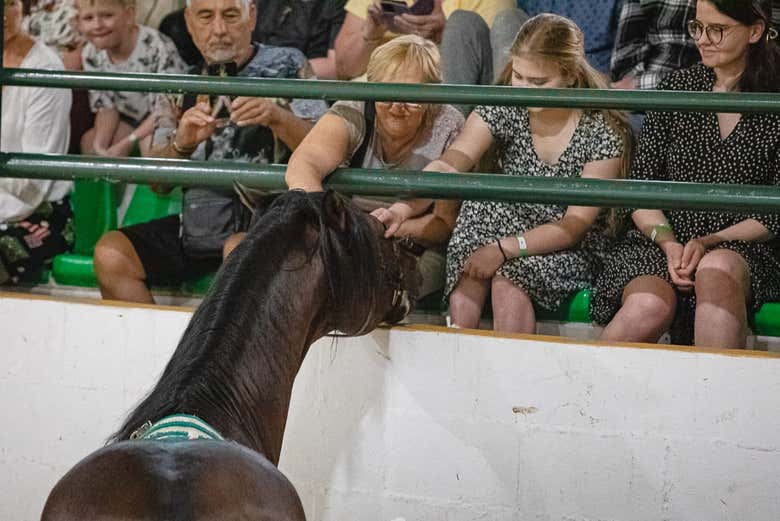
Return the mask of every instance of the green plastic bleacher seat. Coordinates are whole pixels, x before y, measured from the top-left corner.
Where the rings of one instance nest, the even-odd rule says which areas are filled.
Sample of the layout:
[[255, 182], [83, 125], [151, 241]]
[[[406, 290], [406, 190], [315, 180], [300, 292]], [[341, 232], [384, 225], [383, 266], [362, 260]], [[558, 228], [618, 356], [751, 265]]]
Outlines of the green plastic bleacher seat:
[[[103, 181], [80, 180], [75, 182], [72, 200], [74, 209], [75, 241], [73, 253], [56, 256], [53, 265], [53, 277], [57, 283], [66, 285], [96, 287], [97, 283], [94, 271], [92, 257], [96, 243], [103, 234], [118, 227], [116, 184]], [[121, 225], [126, 226], [181, 212], [181, 191], [177, 189], [165, 196], [156, 195], [147, 185], [137, 185]]]
[[[51, 273], [56, 283], [73, 286], [97, 287], [92, 256], [96, 242], [105, 232], [117, 228], [117, 205], [116, 184], [103, 181], [81, 180], [76, 181], [72, 198], [76, 239], [73, 253], [55, 256]], [[181, 191], [177, 189], [167, 196], [158, 196], [147, 185], [137, 185], [121, 225], [126, 226], [181, 212]], [[582, 290], [570, 297], [554, 313], [538, 311], [539, 320], [584, 323], [589, 323], [590, 290]], [[756, 313], [751, 316], [751, 327], [756, 335], [780, 336], [780, 303], [767, 303]], [[438, 314], [445, 312], [442, 302], [442, 291], [424, 297], [417, 304], [417, 309], [423, 312]], [[185, 284], [180, 289], [187, 294], [204, 295], [214, 280], [214, 274], [209, 274], [199, 279]], [[43, 270], [42, 283], [48, 282], [48, 270]], [[490, 317], [490, 309], [486, 314]]]

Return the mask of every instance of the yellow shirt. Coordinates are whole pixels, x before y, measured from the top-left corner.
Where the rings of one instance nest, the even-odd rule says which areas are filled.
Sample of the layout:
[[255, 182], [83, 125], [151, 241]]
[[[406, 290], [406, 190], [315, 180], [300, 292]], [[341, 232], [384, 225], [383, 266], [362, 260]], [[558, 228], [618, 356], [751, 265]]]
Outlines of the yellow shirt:
[[[498, 13], [511, 8], [516, 8], [516, 0], [443, 0], [442, 7], [446, 18], [449, 17], [452, 12], [456, 10], [461, 10], [472, 11], [480, 15], [486, 22], [488, 26], [491, 26], [494, 18]], [[362, 19], [366, 19], [368, 6], [372, 3], [372, 0], [348, 0], [345, 6], [346, 11]], [[415, 0], [406, 0], [408, 5], [412, 5]]]

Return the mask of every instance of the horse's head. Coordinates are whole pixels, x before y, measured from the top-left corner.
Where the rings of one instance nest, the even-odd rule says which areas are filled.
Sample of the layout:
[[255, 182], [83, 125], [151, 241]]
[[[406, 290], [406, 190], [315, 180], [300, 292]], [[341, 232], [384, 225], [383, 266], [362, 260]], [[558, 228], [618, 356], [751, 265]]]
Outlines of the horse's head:
[[[331, 285], [332, 307], [344, 310], [332, 326], [347, 335], [360, 335], [370, 331], [382, 322], [391, 324], [399, 322], [410, 312], [421, 281], [415, 256], [408, 251], [405, 239], [384, 239], [385, 228], [381, 222], [357, 208], [347, 199], [332, 191], [327, 191], [322, 196], [321, 242], [324, 261]], [[341, 266], [342, 273], [333, 273], [336, 266]]]

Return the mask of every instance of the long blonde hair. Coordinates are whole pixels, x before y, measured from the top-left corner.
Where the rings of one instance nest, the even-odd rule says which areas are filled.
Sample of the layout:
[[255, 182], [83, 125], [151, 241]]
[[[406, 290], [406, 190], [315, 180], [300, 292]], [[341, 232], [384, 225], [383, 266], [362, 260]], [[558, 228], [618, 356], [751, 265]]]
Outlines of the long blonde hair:
[[[555, 14], [543, 13], [529, 19], [521, 27], [510, 49], [510, 57], [529, 56], [557, 66], [562, 76], [570, 80], [570, 87], [577, 88], [608, 89], [609, 85], [605, 77], [588, 63], [584, 48], [584, 35], [577, 25], [569, 19]], [[619, 177], [623, 178], [627, 176], [632, 158], [633, 138], [630, 125], [624, 112], [617, 110], [597, 109], [603, 116], [608, 125], [620, 136], [623, 144], [623, 155]], [[500, 77], [499, 83], [511, 85], [512, 64], [510, 60]], [[617, 227], [618, 212], [610, 212], [609, 221], [614, 231]]]

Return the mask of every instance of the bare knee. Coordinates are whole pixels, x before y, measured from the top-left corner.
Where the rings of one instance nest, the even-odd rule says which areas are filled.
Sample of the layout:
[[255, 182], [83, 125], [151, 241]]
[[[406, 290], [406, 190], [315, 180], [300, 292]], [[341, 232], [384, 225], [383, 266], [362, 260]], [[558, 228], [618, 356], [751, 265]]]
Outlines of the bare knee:
[[449, 312], [454, 324], [460, 327], [469, 328], [477, 328], [479, 325], [483, 303], [474, 301], [475, 299], [457, 286], [449, 296]]
[[731, 250], [721, 249], [712, 251], [704, 256], [698, 264], [695, 277], [695, 288], [698, 296], [715, 295], [724, 298], [732, 298], [745, 295], [749, 287], [749, 269], [746, 261], [741, 255]]
[[524, 289], [516, 285], [510, 280], [502, 276], [496, 276], [493, 280], [491, 291], [494, 316], [500, 316], [504, 310], [511, 310], [511, 313], [516, 313], [519, 308], [526, 308], [533, 309], [531, 301]]
[[94, 267], [99, 283], [103, 284], [108, 278], [121, 277], [143, 278], [145, 275], [143, 267], [131, 242], [123, 233], [116, 231], [110, 231], [102, 236], [95, 247], [94, 256]]
[[640, 277], [631, 281], [624, 291], [623, 307], [630, 311], [632, 316], [641, 321], [649, 321], [661, 324], [671, 325], [676, 309], [676, 294], [670, 285], [658, 277]]
[[82, 154], [90, 154], [94, 152], [93, 144], [95, 136], [95, 132], [94, 128], [91, 128], [82, 135], [80, 142], [80, 149]]
[[456, 287], [449, 296], [449, 301], [450, 313], [460, 315], [466, 310], [473, 309], [474, 303], [460, 288]]

